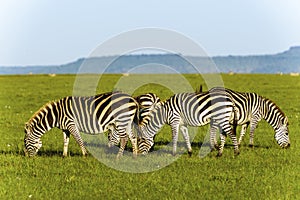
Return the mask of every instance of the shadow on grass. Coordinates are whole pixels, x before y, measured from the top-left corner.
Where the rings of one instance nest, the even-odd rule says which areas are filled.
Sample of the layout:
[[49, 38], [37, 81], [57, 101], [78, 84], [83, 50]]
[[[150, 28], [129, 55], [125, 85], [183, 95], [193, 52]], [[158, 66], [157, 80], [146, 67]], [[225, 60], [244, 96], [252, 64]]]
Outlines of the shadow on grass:
[[[59, 156], [63, 157], [63, 153], [62, 151], [50, 150], [42, 150], [38, 152], [36, 156], [45, 156], [50, 157]], [[1, 150], [3, 151], [0, 151], [0, 154], [7, 155], [26, 156], [25, 155], [24, 151], [15, 151], [11, 150], [5, 151]], [[71, 152], [70, 152], [68, 156], [82, 156], [82, 154], [81, 153], [73, 152], [75, 153]]]
[[[246, 144], [243, 144], [238, 147], [240, 148], [250, 148], [256, 149], [254, 148], [263, 149], [269, 149], [273, 147], [270, 145], [256, 145], [250, 146]], [[155, 142], [155, 143], [150, 150], [154, 150], [152, 149], [157, 146], [159, 147], [163, 146], [172, 145], [172, 142], [164, 141], [157, 141], [159, 142]], [[205, 146], [209, 145], [208, 143], [198, 142], [192, 142], [191, 144], [192, 148], [199, 148], [203, 145]], [[179, 142], [178, 141], [177, 146], [183, 147], [182, 146], [186, 147], [186, 143], [184, 142]], [[232, 144], [226, 144], [225, 143], [224, 148], [232, 148], [235, 146]]]
[[[85, 143], [85, 145], [89, 151], [89, 148], [98, 148], [103, 149], [104, 154], [108, 154], [117, 155], [117, 154], [119, 150], [119, 146], [115, 146], [110, 148], [106, 144], [94, 143]], [[163, 153], [168, 153], [172, 154], [172, 150], [170, 149], [163, 149], [163, 147], [167, 146], [171, 147], [172, 146], [172, 142], [164, 141], [158, 141], [151, 147], [150, 152], [153, 152], [159, 150]], [[37, 156], [53, 157], [57, 156], [59, 157], [63, 157], [63, 152], [58, 150], [45, 150], [41, 149], [37, 154]], [[0, 150], [0, 154], [4, 155], [8, 155], [25, 156], [25, 155], [24, 151], [19, 149], [19, 148], [14, 149], [16, 150]], [[247, 144], [243, 144], [239, 147], [241, 150], [246, 148], [249, 149], [270, 149], [273, 147], [270, 145], [254, 145], [251, 147]], [[202, 142], [192, 142], [191, 145], [194, 150], [199, 150], [202, 146], [203, 145], [208, 145], [207, 143], [205, 144]], [[82, 151], [79, 151], [75, 152], [69, 149], [68, 156], [75, 157], [81, 157], [83, 156], [81, 152]], [[186, 146], [185, 142], [178, 142], [177, 145], [178, 148], [182, 148], [182, 147], [186, 148]], [[126, 145], [125, 151], [123, 152], [132, 152], [132, 148], [131, 145]], [[224, 148], [233, 148], [233, 144], [225, 144]], [[88, 153], [88, 157], [92, 154]], [[187, 153], [187, 148], [186, 151]]]

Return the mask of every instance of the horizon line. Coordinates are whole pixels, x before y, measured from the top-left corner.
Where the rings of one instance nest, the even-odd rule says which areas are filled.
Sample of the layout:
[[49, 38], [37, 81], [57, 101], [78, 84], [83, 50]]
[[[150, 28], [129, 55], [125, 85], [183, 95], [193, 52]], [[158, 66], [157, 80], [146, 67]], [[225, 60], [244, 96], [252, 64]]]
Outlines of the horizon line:
[[179, 53], [162, 52], [160, 53], [134, 53], [119, 55], [107, 55], [88, 57], [80, 57], [76, 59], [70, 60], [72, 61], [67, 61], [62, 64], [23, 64], [5, 65], [1, 65], [0, 63], [0, 67], [26, 67], [45, 66], [49, 66], [47, 67], [54, 66], [61, 66], [65, 65], [82, 60], [97, 58], [113, 57], [132, 56], [152, 56], [171, 55], [175, 55], [189, 57], [209, 58], [228, 57], [242, 57], [261, 56], [272, 56], [281, 54], [285, 53], [294, 49], [299, 49], [300, 52], [300, 45], [289, 46], [288, 50], [276, 53], [256, 54], [239, 54], [241, 55], [236, 54], [218, 55], [211, 56], [207, 55], [206, 56], [200, 55], [186, 55]]

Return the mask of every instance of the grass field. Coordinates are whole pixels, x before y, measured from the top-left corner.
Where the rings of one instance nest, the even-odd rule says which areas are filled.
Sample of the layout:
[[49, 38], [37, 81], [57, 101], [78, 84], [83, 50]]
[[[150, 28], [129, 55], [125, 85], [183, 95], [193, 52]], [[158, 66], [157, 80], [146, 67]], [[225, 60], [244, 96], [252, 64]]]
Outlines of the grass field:
[[[199, 128], [193, 142], [193, 154], [191, 158], [185, 153], [171, 164], [159, 170], [146, 173], [130, 173], [116, 170], [107, 166], [90, 155], [84, 159], [81, 155], [80, 149], [71, 137], [69, 149], [70, 157], [62, 158], [63, 137], [60, 130], [54, 129], [42, 136], [43, 146], [36, 157], [28, 158], [23, 155], [24, 124], [42, 105], [51, 100], [59, 99], [72, 94], [75, 76], [69, 75], [60, 75], [53, 77], [47, 75], [17, 76], [0, 76], [0, 152], [0, 199], [127, 199], [299, 199], [300, 183], [300, 147], [299, 128], [300, 107], [299, 103], [300, 95], [300, 77], [294, 77], [287, 75], [239, 75], [222, 75], [225, 86], [238, 91], [254, 92], [271, 99], [282, 109], [289, 118], [291, 148], [281, 150], [274, 139], [274, 130], [263, 120], [256, 129], [254, 141], [255, 147], [250, 149], [247, 145], [249, 138], [248, 134], [244, 139], [241, 148], [241, 155], [233, 157], [233, 148], [228, 138], [222, 158], [215, 158], [216, 151], [203, 158], [199, 158], [200, 145], [207, 132], [207, 126]], [[170, 96], [172, 92], [154, 84], [150, 84], [138, 89], [134, 95], [138, 95], [147, 92], [156, 92], [163, 100]], [[97, 89], [99, 93], [113, 90], [115, 81], [119, 79], [120, 75], [105, 75]], [[156, 138], [156, 143], [163, 144], [171, 141], [171, 133], [169, 128], [165, 126]], [[200, 76], [194, 75], [186, 75], [186, 78], [194, 88], [204, 83]], [[139, 165], [139, 161], [151, 158], [151, 154], [148, 158], [137, 158], [129, 168], [133, 168]], [[120, 165], [132, 156], [128, 153], [121, 161], [116, 161], [115, 165]], [[166, 153], [165, 157], [169, 159], [171, 151]], [[163, 160], [157, 160], [157, 165], [162, 164]], [[87, 76], [87, 81], [91, 78]], [[155, 147], [160, 148], [160, 144]]]

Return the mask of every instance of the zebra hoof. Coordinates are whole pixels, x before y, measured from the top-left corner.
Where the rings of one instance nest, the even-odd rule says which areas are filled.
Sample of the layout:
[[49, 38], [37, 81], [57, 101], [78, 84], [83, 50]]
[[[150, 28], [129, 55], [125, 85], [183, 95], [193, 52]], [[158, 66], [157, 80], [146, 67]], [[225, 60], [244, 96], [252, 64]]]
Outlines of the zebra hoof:
[[188, 153], [189, 157], [193, 156], [192, 155], [192, 150], [189, 150]]
[[124, 155], [122, 153], [118, 153], [116, 159], [117, 160], [118, 160]]
[[210, 146], [210, 152], [212, 152], [218, 149], [219, 148], [217, 148], [214, 146]]
[[240, 152], [239, 150], [235, 150], [234, 153], [235, 156], [237, 156], [241, 153]]
[[136, 159], [137, 157], [137, 153], [133, 153], [133, 158]]
[[88, 154], [86, 154], [82, 155], [83, 158], [87, 158], [88, 156]]
[[221, 157], [222, 156], [222, 152], [218, 152], [217, 156], [215, 157]]
[[144, 152], [141, 152], [140, 155], [142, 156], [146, 156], [148, 154]]
[[253, 144], [249, 144], [249, 147], [252, 148], [255, 146]]
[[110, 143], [108, 143], [108, 148], [113, 148], [111, 147], [115, 146]]

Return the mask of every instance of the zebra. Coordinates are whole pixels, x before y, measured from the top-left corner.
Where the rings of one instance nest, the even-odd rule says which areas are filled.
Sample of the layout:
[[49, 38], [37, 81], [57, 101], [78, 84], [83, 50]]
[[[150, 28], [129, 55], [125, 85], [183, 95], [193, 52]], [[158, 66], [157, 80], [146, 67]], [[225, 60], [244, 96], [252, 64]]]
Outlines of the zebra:
[[68, 96], [57, 101], [53, 101], [46, 104], [33, 115], [25, 125], [25, 135], [24, 140], [25, 148], [24, 150], [26, 155], [30, 156], [34, 156], [42, 146], [41, 137], [44, 133], [55, 127], [63, 130], [64, 140], [64, 147], [63, 156], [67, 156], [67, 152], [70, 134], [73, 136], [80, 147], [83, 155], [88, 154], [80, 134], [82, 132], [89, 134], [95, 134], [104, 132], [110, 129], [115, 131], [121, 139], [121, 143], [117, 158], [121, 157], [128, 139], [127, 134], [133, 145], [133, 155], [137, 156], [137, 140], [132, 131], [132, 124], [139, 108], [135, 99], [129, 95], [119, 92], [110, 92], [88, 97], [80, 97]]
[[[160, 98], [156, 94], [152, 93], [147, 93], [139, 96], [135, 97], [135, 99], [139, 105], [138, 121], [141, 122], [145, 117], [149, 115], [150, 111], [153, 109], [156, 104], [160, 102]], [[108, 146], [111, 147], [120, 143], [120, 138], [118, 132], [114, 129], [116, 128], [112, 127], [109, 132], [108, 135]]]
[[[167, 124], [171, 126], [172, 131], [173, 149], [172, 153], [175, 155], [177, 146], [178, 134], [179, 129], [180, 129], [185, 139], [188, 150], [188, 154], [192, 154], [191, 144], [189, 141], [188, 126], [202, 126], [210, 123], [215, 124], [220, 127], [224, 136], [229, 135], [234, 145], [235, 156], [239, 154], [239, 150], [235, 133], [235, 126], [233, 130], [229, 122], [234, 118], [234, 105], [229, 97], [217, 92], [214, 93], [208, 92], [203, 93], [182, 93], [176, 94], [169, 98], [168, 100], [158, 103], [150, 113], [139, 125], [139, 140], [138, 142], [139, 152], [143, 154], [147, 154], [149, 150], [154, 143], [154, 136], [163, 125]], [[218, 152], [218, 156], [222, 155], [225, 142], [225, 137], [224, 137]]]
[[[236, 108], [236, 122], [238, 125], [242, 125], [241, 133], [238, 142], [239, 146], [246, 132], [247, 127], [250, 125], [250, 137], [249, 146], [253, 148], [254, 130], [256, 129], [258, 122], [262, 119], [266, 120], [273, 128], [276, 131], [274, 136], [277, 142], [280, 147], [285, 148], [289, 147], [290, 145], [288, 126], [288, 119], [280, 108], [271, 100], [263, 97], [255, 93], [242, 93], [233, 91], [233, 90], [221, 88], [214, 88], [213, 91], [222, 91], [233, 100]], [[216, 146], [216, 133], [218, 128], [216, 126], [212, 126], [210, 131], [211, 133], [211, 146]]]

